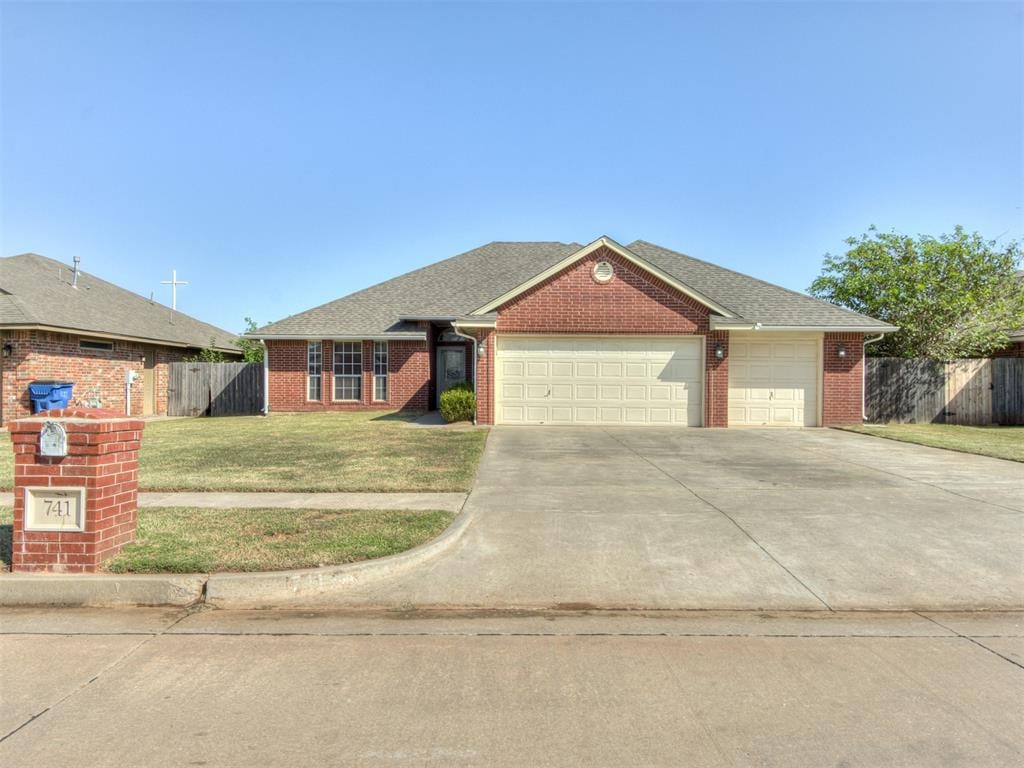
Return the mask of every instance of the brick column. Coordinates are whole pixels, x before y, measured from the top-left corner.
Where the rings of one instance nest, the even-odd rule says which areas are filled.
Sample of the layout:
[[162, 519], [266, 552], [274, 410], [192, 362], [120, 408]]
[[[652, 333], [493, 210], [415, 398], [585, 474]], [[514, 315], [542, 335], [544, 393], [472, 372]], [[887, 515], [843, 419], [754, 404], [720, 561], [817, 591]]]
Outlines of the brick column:
[[[705, 364], [705, 391], [706, 397], [704, 427], [728, 427], [729, 333], [725, 331], [710, 331], [706, 337]], [[723, 350], [723, 359], [718, 359], [715, 349], [720, 344]]]
[[[104, 560], [118, 553], [125, 544], [134, 540], [136, 531], [138, 456], [144, 422], [105, 410], [68, 408], [13, 422], [10, 427], [15, 460], [12, 571], [94, 572]], [[84, 488], [84, 530], [26, 530], [25, 492], [27, 488], [58, 489]], [[47, 421], [58, 422], [67, 432], [67, 456], [53, 457], [40, 455], [40, 432]], [[60, 525], [60, 518], [54, 517], [49, 524]]]

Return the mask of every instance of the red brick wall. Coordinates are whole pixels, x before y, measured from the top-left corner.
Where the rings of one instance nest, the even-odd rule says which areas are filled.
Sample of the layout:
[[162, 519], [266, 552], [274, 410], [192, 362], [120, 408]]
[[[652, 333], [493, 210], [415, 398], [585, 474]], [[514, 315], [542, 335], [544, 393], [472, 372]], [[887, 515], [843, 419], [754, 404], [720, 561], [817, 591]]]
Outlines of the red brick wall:
[[[708, 330], [708, 309], [650, 275], [603, 246], [586, 258], [527, 291], [500, 309], [497, 324], [498, 333], [621, 334], [631, 335], [650, 334], [705, 334]], [[614, 265], [615, 274], [609, 283], [601, 284], [592, 279], [592, 269], [597, 261], [607, 261]]]
[[[822, 426], [830, 426], [861, 423], [863, 419], [863, 343], [864, 335], [859, 333], [825, 333], [823, 343], [823, 365]], [[841, 344], [846, 347], [846, 356], [840, 359], [838, 351]]]
[[[711, 331], [706, 338], [705, 358], [706, 362], [705, 379], [704, 427], [728, 427], [729, 349], [729, 333], [725, 331]], [[723, 347], [724, 357], [720, 361], [717, 357], [715, 347], [719, 344]]]
[[487, 425], [494, 424], [494, 366], [496, 333], [489, 329], [476, 329], [474, 334], [479, 341], [485, 344], [485, 353], [477, 356], [477, 423]]
[[[64, 422], [68, 435], [68, 456], [59, 458], [37, 456], [41, 420], [14, 421], [11, 425], [11, 440], [14, 453], [14, 518], [12, 550], [12, 569], [18, 571], [44, 571], [74, 573], [95, 571], [104, 560], [112, 556], [135, 537], [139, 448], [144, 422], [117, 417], [115, 412], [69, 410], [49, 412], [50, 416], [72, 417]], [[86, 488], [86, 523], [84, 532], [24, 531], [24, 487], [71, 487]]]
[[[39, 379], [63, 379], [75, 382], [73, 404], [82, 405], [94, 395], [99, 397], [102, 409], [125, 413], [125, 372], [131, 368], [140, 373], [131, 389], [131, 415], [143, 414], [144, 383], [143, 374], [145, 349], [150, 346], [140, 342], [114, 341], [112, 350], [83, 349], [78, 345], [83, 336], [37, 331], [10, 331], [0, 342], [12, 345], [11, 357], [1, 358], [2, 423], [31, 414], [31, 404], [27, 389], [29, 382]], [[168, 362], [181, 360], [189, 350], [156, 346], [156, 413], [165, 415], [167, 406]]]
[[269, 398], [271, 411], [285, 412], [331, 410], [398, 409], [427, 410], [428, 404], [430, 365], [428, 347], [426, 341], [389, 341], [389, 398], [387, 402], [373, 402], [373, 341], [362, 341], [362, 394], [360, 402], [333, 402], [333, 343], [325, 340], [322, 344], [323, 360], [322, 399], [318, 401], [307, 401], [307, 341], [268, 341], [267, 348], [269, 375]]

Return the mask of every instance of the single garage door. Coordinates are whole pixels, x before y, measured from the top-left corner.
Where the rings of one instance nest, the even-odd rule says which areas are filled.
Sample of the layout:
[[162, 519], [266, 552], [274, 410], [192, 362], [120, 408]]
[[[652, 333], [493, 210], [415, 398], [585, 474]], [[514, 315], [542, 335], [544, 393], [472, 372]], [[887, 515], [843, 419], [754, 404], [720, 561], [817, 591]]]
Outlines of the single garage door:
[[730, 426], [816, 426], [818, 422], [818, 402], [821, 344], [821, 334], [745, 334], [732, 332], [729, 343], [729, 389], [728, 412]]
[[601, 425], [679, 425], [700, 426], [702, 419], [702, 337], [654, 338], [636, 337], [552, 337], [498, 336], [496, 351], [497, 422], [506, 424]]

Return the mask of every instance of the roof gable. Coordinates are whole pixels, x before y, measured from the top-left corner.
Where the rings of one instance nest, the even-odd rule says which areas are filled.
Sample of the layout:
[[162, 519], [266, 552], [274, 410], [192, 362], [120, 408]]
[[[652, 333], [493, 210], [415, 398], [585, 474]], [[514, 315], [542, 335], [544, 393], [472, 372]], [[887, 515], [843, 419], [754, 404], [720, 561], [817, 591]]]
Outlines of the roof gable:
[[471, 311], [472, 316], [493, 312], [535, 286], [586, 258], [601, 248], [606, 248], [683, 294], [725, 317], [736, 317], [733, 313], [701, 292], [694, 289], [606, 236], [602, 236], [589, 244], [580, 248], [562, 260], [515, 286], [500, 296]]

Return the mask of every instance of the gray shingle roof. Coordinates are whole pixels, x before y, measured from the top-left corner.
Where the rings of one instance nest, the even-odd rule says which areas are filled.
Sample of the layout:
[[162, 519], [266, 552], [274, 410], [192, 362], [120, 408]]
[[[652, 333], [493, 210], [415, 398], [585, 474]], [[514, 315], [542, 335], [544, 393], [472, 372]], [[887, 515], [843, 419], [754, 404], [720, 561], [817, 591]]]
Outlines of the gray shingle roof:
[[58, 261], [34, 254], [0, 258], [0, 326], [44, 326], [98, 334], [106, 334], [198, 348], [210, 346], [212, 336], [216, 349], [239, 353], [234, 334], [181, 313], [83, 271], [79, 273], [78, 288], [72, 287], [73, 268]]
[[[542, 242], [494, 242], [422, 268], [260, 328], [251, 335], [257, 337], [290, 336], [316, 338], [338, 336], [384, 336], [416, 329], [400, 318], [423, 317], [463, 317], [522, 284], [581, 249], [578, 243]], [[633, 253], [721, 305], [746, 322], [774, 326], [789, 326], [855, 328], [873, 331], [893, 329], [879, 321], [793, 291], [642, 241], [637, 241], [626, 247]]]

